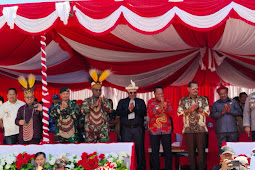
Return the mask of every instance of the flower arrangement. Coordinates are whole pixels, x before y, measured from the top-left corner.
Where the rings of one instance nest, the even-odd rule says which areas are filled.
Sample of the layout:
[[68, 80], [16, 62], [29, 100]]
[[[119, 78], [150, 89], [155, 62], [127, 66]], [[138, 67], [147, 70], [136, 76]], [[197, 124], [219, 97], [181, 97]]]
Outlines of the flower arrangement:
[[[73, 170], [95, 170], [93, 169], [102, 170], [108, 170], [112, 169], [123, 170], [127, 170], [128, 165], [128, 161], [127, 161], [130, 156], [126, 152], [122, 152], [116, 153], [112, 152], [108, 154], [99, 153], [95, 152], [89, 154], [85, 152], [80, 156], [67, 154], [67, 153], [60, 154], [59, 156], [55, 157], [51, 155], [49, 155], [49, 161], [45, 163], [44, 169], [45, 168], [54, 168], [54, 165], [56, 161], [59, 157], [65, 157], [68, 161], [67, 167], [68, 167]], [[32, 163], [34, 159], [34, 154], [32, 155], [28, 154], [26, 152], [22, 153], [15, 153], [7, 155], [0, 156], [0, 170], [9, 170], [7, 169], [14, 170], [18, 169], [22, 170], [33, 169], [34, 167], [33, 163]]]
[[32, 155], [28, 154], [25, 152], [21, 153], [17, 153], [6, 155], [1, 156], [0, 159], [1, 164], [0, 166], [0, 170], [7, 170], [9, 169], [14, 170], [18, 169], [23, 170], [32, 169], [33, 167], [32, 163], [31, 163], [34, 158], [34, 154]]
[[34, 154], [32, 155], [28, 154], [25, 152], [23, 153], [21, 155], [21, 153], [17, 155], [15, 164], [17, 169], [24, 170], [31, 169], [33, 168], [33, 164], [32, 166], [31, 162], [34, 158], [35, 155]]

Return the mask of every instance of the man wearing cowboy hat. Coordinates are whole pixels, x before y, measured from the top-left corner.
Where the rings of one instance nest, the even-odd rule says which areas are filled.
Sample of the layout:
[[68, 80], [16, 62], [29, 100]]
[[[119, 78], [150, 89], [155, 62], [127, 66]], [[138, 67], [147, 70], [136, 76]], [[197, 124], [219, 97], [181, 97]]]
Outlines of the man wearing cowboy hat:
[[144, 142], [144, 135], [145, 131], [144, 126], [144, 116], [146, 116], [146, 106], [144, 100], [140, 99], [136, 97], [136, 92], [138, 88], [132, 80], [131, 79], [131, 83], [126, 89], [128, 93], [128, 97], [119, 101], [117, 108], [117, 113], [120, 118], [121, 132], [120, 131], [122, 143], [123, 142], [129, 142], [134, 141], [135, 143], [135, 147], [137, 158], [138, 169], [141, 170], [145, 170], [145, 163]]

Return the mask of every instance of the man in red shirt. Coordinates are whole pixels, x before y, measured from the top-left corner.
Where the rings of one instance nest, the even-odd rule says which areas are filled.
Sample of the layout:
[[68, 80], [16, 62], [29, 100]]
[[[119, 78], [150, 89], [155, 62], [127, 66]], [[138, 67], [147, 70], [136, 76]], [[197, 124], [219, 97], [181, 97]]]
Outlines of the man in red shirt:
[[159, 170], [160, 168], [159, 158], [160, 140], [161, 140], [163, 147], [165, 155], [165, 169], [167, 170], [171, 170], [172, 168], [172, 159], [171, 140], [171, 136], [172, 128], [171, 117], [170, 117], [172, 109], [169, 99], [165, 99], [164, 96], [163, 87], [159, 86], [154, 87], [154, 92], [155, 98], [150, 99], [148, 102], [147, 108], [147, 112], [149, 119], [149, 125], [148, 130], [150, 134], [150, 140], [152, 151], [151, 159], [152, 161], [152, 165], [154, 170]]

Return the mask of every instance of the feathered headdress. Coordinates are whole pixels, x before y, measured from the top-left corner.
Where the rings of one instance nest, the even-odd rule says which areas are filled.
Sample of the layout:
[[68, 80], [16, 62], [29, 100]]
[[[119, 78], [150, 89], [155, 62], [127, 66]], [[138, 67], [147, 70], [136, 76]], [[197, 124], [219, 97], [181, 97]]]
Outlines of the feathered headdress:
[[92, 88], [98, 87], [102, 87], [102, 83], [111, 73], [111, 71], [110, 70], [106, 70], [102, 72], [100, 76], [98, 75], [98, 71], [95, 69], [91, 69], [90, 71], [89, 69], [89, 73], [91, 78], [91, 84]]
[[26, 78], [22, 75], [18, 77], [18, 80], [21, 85], [21, 88], [24, 93], [25, 96], [30, 94], [34, 95], [35, 81], [35, 76], [33, 74], [29, 74], [28, 79], [27, 81]]
[[131, 92], [135, 91], [134, 92], [138, 90], [139, 87], [134, 84], [136, 83], [131, 80], [131, 84], [129, 84], [129, 86], [125, 88], [127, 91]]

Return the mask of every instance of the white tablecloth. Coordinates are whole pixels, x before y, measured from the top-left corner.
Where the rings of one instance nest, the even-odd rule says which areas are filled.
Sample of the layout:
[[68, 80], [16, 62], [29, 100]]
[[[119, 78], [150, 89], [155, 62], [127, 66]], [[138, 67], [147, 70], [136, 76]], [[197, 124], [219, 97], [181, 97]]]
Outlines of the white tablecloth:
[[[107, 154], [105, 153], [117, 152], [115, 153], [122, 152], [126, 152], [130, 154], [131, 157], [132, 151], [132, 147], [134, 143], [95, 143], [83, 143], [81, 144], [54, 144], [34, 145], [0, 145], [0, 155], [8, 154], [17, 152], [20, 153], [24, 152], [24, 151], [30, 154], [34, 154], [37, 152], [44, 152], [47, 156], [47, 158], [49, 154], [53, 155], [54, 157], [58, 156], [63, 153], [67, 153], [74, 154], [81, 156], [83, 152], [91, 153], [95, 152]], [[131, 165], [131, 160], [129, 157], [129, 165]]]

